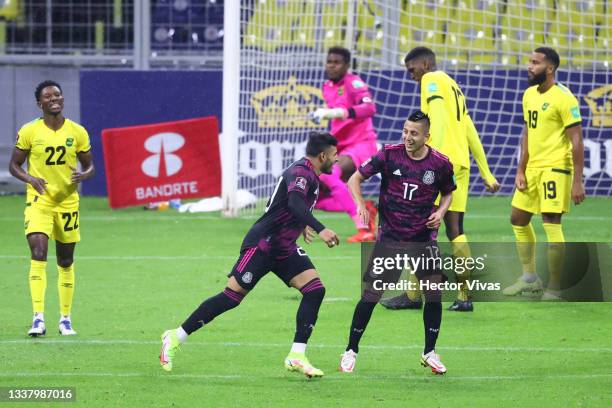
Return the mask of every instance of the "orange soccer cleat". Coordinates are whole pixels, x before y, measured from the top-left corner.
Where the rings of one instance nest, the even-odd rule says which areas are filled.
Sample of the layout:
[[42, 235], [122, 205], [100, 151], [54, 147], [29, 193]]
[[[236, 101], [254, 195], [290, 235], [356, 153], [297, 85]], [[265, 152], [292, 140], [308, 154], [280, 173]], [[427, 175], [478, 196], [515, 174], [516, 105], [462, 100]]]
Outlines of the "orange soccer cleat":
[[367, 229], [359, 229], [357, 233], [347, 238], [347, 242], [352, 243], [368, 242], [375, 241], [375, 237], [374, 233]]

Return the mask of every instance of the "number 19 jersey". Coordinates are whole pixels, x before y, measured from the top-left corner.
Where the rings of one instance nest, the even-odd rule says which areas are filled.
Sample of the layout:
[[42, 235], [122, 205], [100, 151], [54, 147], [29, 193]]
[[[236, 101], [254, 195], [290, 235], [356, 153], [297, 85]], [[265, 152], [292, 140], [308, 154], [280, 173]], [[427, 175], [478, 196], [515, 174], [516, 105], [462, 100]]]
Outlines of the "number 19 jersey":
[[529, 156], [527, 168], [559, 168], [569, 170], [573, 169], [572, 148], [570, 140], [565, 133], [566, 129], [576, 126], [581, 125], [581, 117], [578, 102], [575, 97], [568, 88], [560, 84], [556, 84], [543, 93], [539, 93], [537, 85], [528, 88], [525, 92], [523, 98], [523, 114], [528, 136], [528, 150]]
[[76, 185], [71, 182], [72, 167], [77, 168], [77, 153], [86, 152], [91, 149], [88, 133], [82, 126], [66, 118], [61, 128], [55, 131], [46, 126], [42, 117], [23, 125], [18, 133], [16, 148], [28, 152], [28, 173], [32, 176], [44, 179], [47, 183], [47, 190], [42, 196], [28, 183], [27, 188], [27, 200], [31, 205], [56, 211], [73, 210], [78, 208], [79, 198]]

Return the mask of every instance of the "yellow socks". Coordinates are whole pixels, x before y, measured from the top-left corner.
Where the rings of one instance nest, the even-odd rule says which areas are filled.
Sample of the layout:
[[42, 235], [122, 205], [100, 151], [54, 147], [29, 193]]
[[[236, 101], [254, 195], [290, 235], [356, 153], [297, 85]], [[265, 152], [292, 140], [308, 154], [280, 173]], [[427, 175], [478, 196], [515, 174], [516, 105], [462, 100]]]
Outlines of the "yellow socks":
[[72, 302], [74, 290], [75, 277], [74, 272], [74, 263], [68, 267], [64, 268], [58, 265], [57, 267], [58, 271], [58, 285], [60, 309], [61, 316], [69, 316], [71, 311]]
[[542, 223], [548, 240], [548, 255], [549, 277], [548, 289], [560, 290], [560, 285], [561, 275], [563, 270], [563, 266], [565, 249], [565, 241], [561, 224]]
[[45, 303], [45, 294], [47, 281], [46, 280], [46, 269], [47, 261], [41, 261], [31, 260], [29, 275], [29, 283], [32, 302], [33, 313], [44, 313]]
[[520, 226], [512, 225], [515, 234], [517, 250], [523, 271], [523, 279], [527, 282], [534, 282], [537, 278], [536, 271], [535, 247], [536, 237], [535, 232], [532, 224], [530, 223], [525, 226]]
[[[452, 253], [455, 258], [471, 258], [471, 251], [465, 234], [461, 234], [451, 241]], [[461, 284], [461, 288], [458, 292], [458, 296], [457, 299], [461, 301], [465, 301], [469, 300], [469, 295], [468, 291], [467, 282], [470, 276], [471, 271], [466, 268], [464, 272], [460, 274], [458, 272], [456, 275], [457, 282]]]

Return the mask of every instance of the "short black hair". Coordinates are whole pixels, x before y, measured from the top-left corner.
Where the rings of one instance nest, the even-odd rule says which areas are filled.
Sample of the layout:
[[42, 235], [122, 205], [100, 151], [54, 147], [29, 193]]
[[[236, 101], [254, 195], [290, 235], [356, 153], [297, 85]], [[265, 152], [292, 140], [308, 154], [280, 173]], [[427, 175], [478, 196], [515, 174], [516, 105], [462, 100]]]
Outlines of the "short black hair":
[[539, 47], [534, 50], [534, 52], [543, 54], [547, 60], [553, 64], [555, 68], [556, 71], [560, 64], [560, 58], [558, 53], [553, 48], [547, 47]]
[[42, 92], [44, 88], [51, 86], [53, 86], [57, 87], [60, 91], [60, 93], [64, 94], [63, 93], [61, 86], [56, 82], [51, 80], [46, 80], [38, 84], [35, 90], [35, 96], [37, 103], [39, 100]]
[[404, 58], [404, 63], [407, 63], [412, 60], [419, 58], [424, 58], [428, 59], [435, 64], [436, 62], [436, 58], [435, 54], [432, 50], [428, 48], [423, 46], [413, 48]]
[[424, 113], [420, 110], [418, 110], [414, 112], [408, 117], [409, 122], [410, 121], [415, 122], [419, 122], [424, 121], [428, 129], [430, 126], [430, 120], [427, 114]]
[[337, 146], [337, 139], [328, 132], [312, 132], [309, 137], [309, 139], [306, 148], [306, 154], [311, 157], [316, 157], [322, 152], [323, 152], [331, 146]]
[[327, 55], [331, 54], [335, 54], [340, 55], [342, 56], [345, 63], [349, 64], [351, 60], [351, 52], [346, 48], [338, 46], [334, 46], [330, 48], [329, 47], [327, 54]]

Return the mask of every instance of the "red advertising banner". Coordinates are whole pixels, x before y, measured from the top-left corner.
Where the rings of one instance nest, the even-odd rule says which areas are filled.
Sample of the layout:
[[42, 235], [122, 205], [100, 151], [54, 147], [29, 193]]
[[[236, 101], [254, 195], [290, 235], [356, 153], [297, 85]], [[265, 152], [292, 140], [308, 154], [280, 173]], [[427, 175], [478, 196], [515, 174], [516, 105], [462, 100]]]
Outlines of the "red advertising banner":
[[218, 136], [218, 124], [215, 116], [195, 119], [121, 128], [106, 129], [102, 131], [102, 137], [109, 201], [111, 208], [118, 208], [177, 198], [200, 198], [221, 195], [221, 172]]

